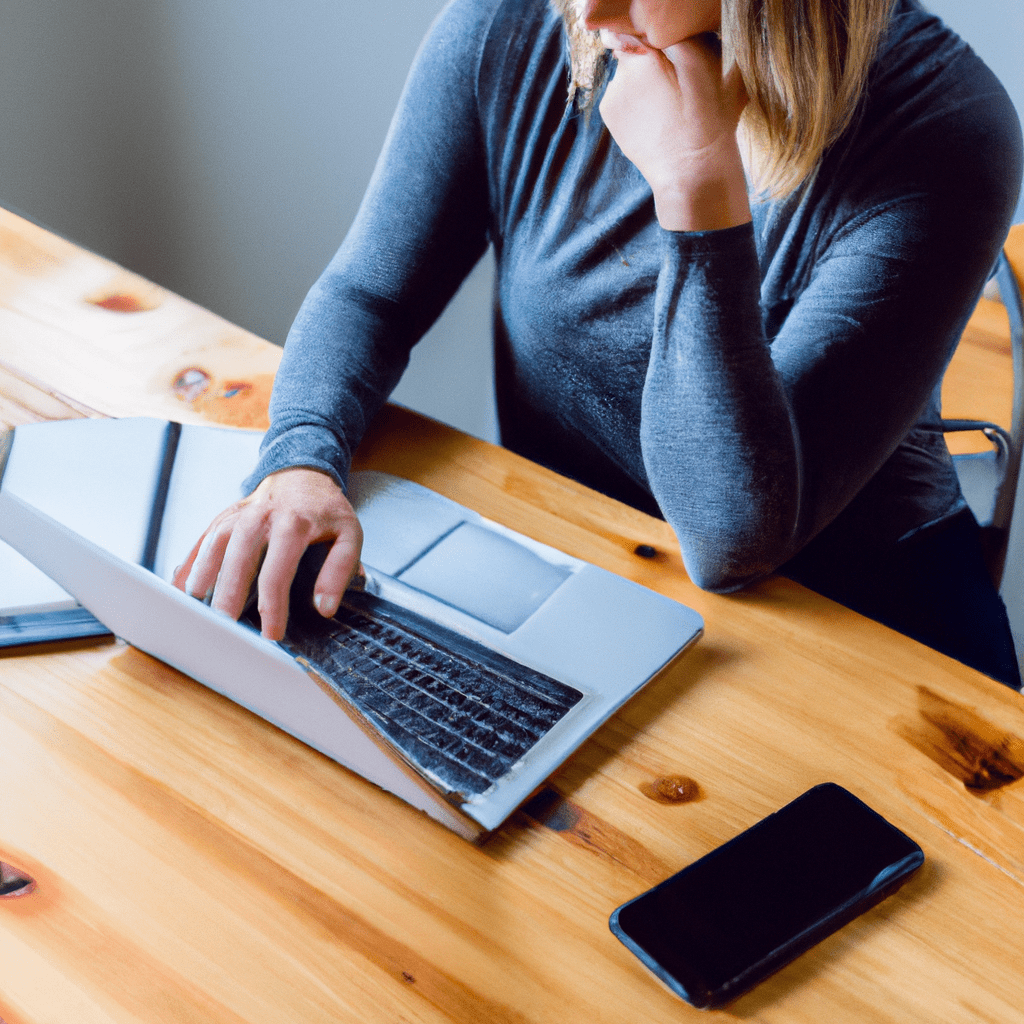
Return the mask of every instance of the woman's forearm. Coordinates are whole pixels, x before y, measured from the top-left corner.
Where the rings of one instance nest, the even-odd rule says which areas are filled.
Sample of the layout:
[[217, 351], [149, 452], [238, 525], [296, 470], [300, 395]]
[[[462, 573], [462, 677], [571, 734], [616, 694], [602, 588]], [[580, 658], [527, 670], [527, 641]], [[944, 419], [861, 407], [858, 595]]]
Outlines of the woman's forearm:
[[759, 303], [759, 273], [751, 228], [742, 225], [730, 230], [696, 234], [665, 234], [664, 263], [656, 298], [653, 344], [641, 406], [641, 444], [649, 485], [663, 513], [678, 536], [688, 572], [697, 584], [712, 590], [731, 590], [771, 571], [791, 554], [801, 515], [801, 453], [787, 393], [764, 336]]

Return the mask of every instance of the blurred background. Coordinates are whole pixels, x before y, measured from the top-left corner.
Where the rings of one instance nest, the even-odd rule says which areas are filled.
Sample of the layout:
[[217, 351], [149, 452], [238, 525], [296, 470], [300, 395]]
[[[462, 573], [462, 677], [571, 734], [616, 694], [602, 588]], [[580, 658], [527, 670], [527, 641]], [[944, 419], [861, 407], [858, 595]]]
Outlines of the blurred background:
[[[355, 213], [413, 55], [442, 0], [181, 0], [0, 0], [0, 203], [280, 344], [303, 296], [336, 249]], [[419, 348], [395, 399], [486, 439], [495, 438], [490, 352], [490, 258], [478, 267], [438, 326]], [[1018, 0], [932, 0], [929, 6], [962, 34], [997, 72], [1024, 116], [1024, 5]]]

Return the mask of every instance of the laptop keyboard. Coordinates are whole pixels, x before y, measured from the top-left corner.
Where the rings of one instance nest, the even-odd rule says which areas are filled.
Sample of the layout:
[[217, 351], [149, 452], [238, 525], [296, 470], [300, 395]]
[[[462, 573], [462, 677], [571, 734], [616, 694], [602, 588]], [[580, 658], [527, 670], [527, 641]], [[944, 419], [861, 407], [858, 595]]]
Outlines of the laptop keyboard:
[[525, 667], [450, 630], [373, 595], [349, 592], [334, 619], [326, 620], [314, 614], [293, 614], [282, 646], [302, 661], [385, 735], [415, 767], [449, 792], [480, 795], [511, 769], [583, 696], [579, 691]]

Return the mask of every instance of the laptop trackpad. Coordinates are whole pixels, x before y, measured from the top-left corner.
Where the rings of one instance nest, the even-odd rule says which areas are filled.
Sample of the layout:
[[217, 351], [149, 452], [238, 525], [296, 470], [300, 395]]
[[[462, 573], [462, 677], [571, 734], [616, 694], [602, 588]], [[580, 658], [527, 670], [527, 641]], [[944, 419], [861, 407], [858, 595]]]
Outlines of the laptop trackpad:
[[407, 585], [425, 592], [505, 633], [513, 632], [544, 602], [571, 573], [571, 568], [553, 565], [514, 540], [485, 527], [470, 523], [461, 523], [396, 577]]

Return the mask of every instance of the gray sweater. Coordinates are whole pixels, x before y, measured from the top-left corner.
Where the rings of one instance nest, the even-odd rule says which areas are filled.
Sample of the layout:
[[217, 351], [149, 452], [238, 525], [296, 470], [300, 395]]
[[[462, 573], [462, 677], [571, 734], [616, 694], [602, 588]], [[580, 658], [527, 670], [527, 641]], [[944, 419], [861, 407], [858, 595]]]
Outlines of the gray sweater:
[[855, 121], [799, 193], [782, 202], [753, 202], [754, 224], [713, 232], [667, 232], [658, 225], [649, 186], [611, 138], [596, 111], [588, 118], [566, 107], [567, 65], [561, 25], [544, 0], [452, 0], [420, 51], [360, 212], [341, 248], [305, 301], [288, 338], [271, 405], [272, 422], [251, 487], [269, 472], [296, 464], [325, 469], [343, 484], [353, 449], [397, 382], [415, 345], [490, 243], [496, 254], [494, 329], [498, 410], [503, 445], [669, 521], [679, 538], [687, 571], [701, 587], [730, 591], [777, 569], [809, 542], [849, 551], [890, 544], [964, 507], [939, 424], [938, 387], [947, 362], [1009, 226], [1021, 178], [1021, 132], [1012, 106], [996, 79], [966, 45], [912, 0], [900, 0]]

